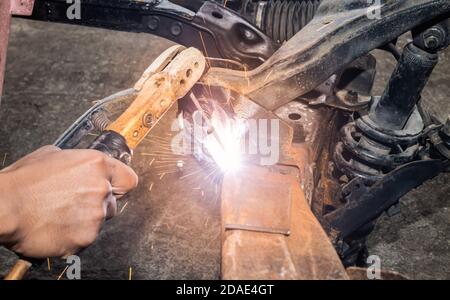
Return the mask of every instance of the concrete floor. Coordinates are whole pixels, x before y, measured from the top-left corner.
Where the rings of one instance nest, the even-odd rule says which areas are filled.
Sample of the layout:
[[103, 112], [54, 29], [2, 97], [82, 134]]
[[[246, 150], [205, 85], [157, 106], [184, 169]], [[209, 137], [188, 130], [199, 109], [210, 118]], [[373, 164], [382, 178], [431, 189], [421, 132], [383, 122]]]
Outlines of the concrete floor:
[[[149, 63], [172, 43], [150, 35], [125, 33], [56, 24], [51, 24], [15, 19], [12, 26], [4, 92], [0, 112], [1, 127], [0, 164], [7, 166], [24, 155], [43, 145], [52, 143], [64, 130], [96, 100], [132, 86]], [[129, 267], [133, 267], [133, 278], [146, 279], [175, 278], [218, 278], [220, 249], [217, 192], [215, 188], [199, 185], [196, 178], [180, 182], [170, 170], [161, 178], [161, 169], [169, 168], [160, 160], [161, 165], [148, 167], [153, 157], [145, 155], [162, 146], [148, 143], [137, 153], [134, 166], [141, 178], [140, 187], [121, 204], [129, 202], [122, 214], [107, 224], [95, 245], [82, 253], [83, 278], [128, 278]], [[405, 196], [402, 203], [402, 213], [392, 218], [382, 218], [369, 242], [370, 252], [380, 256], [383, 268], [397, 271], [415, 279], [450, 279], [450, 187], [448, 174], [443, 174]], [[449, 80], [450, 50], [441, 54], [441, 63], [434, 73], [423, 96], [427, 105], [443, 120], [450, 111], [450, 106], [447, 100], [450, 90]], [[375, 89], [379, 94], [395, 63], [389, 56], [377, 51], [379, 75]], [[31, 273], [28, 278], [57, 278], [63, 268], [62, 260], [52, 259], [52, 266], [49, 271], [46, 264]], [[12, 264], [16, 256], [0, 248], [0, 277]], [[168, 141], [164, 128], [170, 123], [164, 122], [155, 134]], [[188, 162], [196, 169], [195, 162]], [[168, 188], [168, 182], [176, 183]]]

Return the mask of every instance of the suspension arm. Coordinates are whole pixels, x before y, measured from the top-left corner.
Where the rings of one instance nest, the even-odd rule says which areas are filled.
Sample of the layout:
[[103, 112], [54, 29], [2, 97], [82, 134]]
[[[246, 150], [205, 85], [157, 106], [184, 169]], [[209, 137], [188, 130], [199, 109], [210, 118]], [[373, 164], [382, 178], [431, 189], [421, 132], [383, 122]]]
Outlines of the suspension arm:
[[393, 40], [402, 34], [418, 26], [423, 23], [441, 16], [449, 17], [450, 7], [450, 0], [426, 0], [382, 1], [379, 7], [380, 18], [370, 17], [372, 7], [364, 0], [341, 1], [323, 0], [311, 22], [282, 46], [265, 62], [255, 69], [248, 72], [242, 72], [216, 68], [212, 68], [204, 78], [206, 84], [223, 86], [247, 95], [267, 109], [273, 110], [312, 90], [336, 72], [363, 55]]
[[196, 1], [196, 7], [200, 6], [197, 12], [167, 0], [80, 0], [80, 12], [77, 19], [73, 4], [63, 0], [36, 0], [31, 18], [30, 19], [104, 28], [121, 31], [149, 33], [163, 37], [188, 47], [192, 46], [202, 50], [204, 55], [208, 57], [223, 58], [238, 61], [252, 67], [256, 67], [269, 58], [279, 46], [257, 28], [233, 11], [217, 3], [208, 1], [204, 2]]

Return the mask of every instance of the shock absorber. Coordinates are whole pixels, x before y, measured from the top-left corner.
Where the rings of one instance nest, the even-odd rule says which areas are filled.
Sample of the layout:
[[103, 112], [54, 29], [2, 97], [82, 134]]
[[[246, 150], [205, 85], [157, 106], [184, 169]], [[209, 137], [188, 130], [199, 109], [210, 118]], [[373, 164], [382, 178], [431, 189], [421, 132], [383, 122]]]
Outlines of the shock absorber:
[[357, 177], [363, 179], [367, 185], [374, 183], [384, 175], [399, 166], [414, 160], [419, 149], [418, 141], [424, 127], [424, 123], [416, 105], [432, 71], [438, 61], [437, 51], [444, 48], [448, 45], [448, 32], [440, 29], [446, 28], [441, 22], [419, 32], [413, 32], [414, 41], [406, 45], [401, 56], [384, 92], [381, 97], [373, 97], [369, 112], [354, 121], [347, 124], [341, 129], [341, 138], [336, 147], [334, 155], [334, 160], [340, 171], [346, 175], [350, 180]]
[[275, 41], [281, 43], [289, 39], [309, 23], [313, 18], [321, 1], [322, 0], [262, 0], [258, 1], [252, 0], [245, 0], [241, 7], [241, 14], [254, 24]]
[[[414, 41], [406, 45], [400, 58], [381, 97], [373, 97], [370, 106], [368, 113], [343, 126], [341, 130], [340, 140], [336, 146], [334, 154], [334, 161], [339, 171], [348, 178], [348, 182], [341, 187], [341, 199], [352, 207], [368, 189], [372, 185], [394, 169], [415, 159], [419, 151], [419, 139], [422, 135], [424, 127], [424, 122], [417, 106], [421, 93], [438, 61], [437, 51], [447, 47], [449, 42], [448, 21], [420, 30], [413, 31]], [[365, 246], [365, 238], [374, 228], [374, 222], [368, 222], [343, 240], [335, 239], [336, 247], [345, 265], [364, 264], [367, 253]], [[387, 210], [390, 215], [398, 210], [393, 206]]]

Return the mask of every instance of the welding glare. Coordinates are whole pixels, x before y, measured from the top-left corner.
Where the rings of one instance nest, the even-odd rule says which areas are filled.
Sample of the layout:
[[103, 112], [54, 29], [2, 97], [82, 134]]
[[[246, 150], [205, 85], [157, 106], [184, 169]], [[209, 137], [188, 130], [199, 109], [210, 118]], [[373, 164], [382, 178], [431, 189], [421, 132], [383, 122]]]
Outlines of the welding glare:
[[207, 137], [206, 142], [206, 147], [212, 158], [223, 172], [237, 171], [241, 164], [241, 156], [242, 152], [241, 149], [242, 141], [245, 131], [245, 123], [235, 120], [223, 114], [222, 115], [219, 110], [212, 113], [211, 122], [214, 132]]
[[[183, 145], [193, 145], [192, 153], [197, 160], [202, 161], [213, 161], [220, 171], [225, 172], [234, 171], [238, 170], [241, 164], [243, 153], [242, 149], [247, 127], [245, 120], [236, 119], [226, 113], [223, 108], [212, 101], [208, 101], [210, 105], [207, 113], [198, 100], [191, 92], [191, 98], [197, 110], [192, 113], [192, 122], [188, 121], [180, 114], [178, 117], [178, 127], [182, 129], [184, 133], [183, 140]], [[172, 144], [172, 149], [178, 148]]]

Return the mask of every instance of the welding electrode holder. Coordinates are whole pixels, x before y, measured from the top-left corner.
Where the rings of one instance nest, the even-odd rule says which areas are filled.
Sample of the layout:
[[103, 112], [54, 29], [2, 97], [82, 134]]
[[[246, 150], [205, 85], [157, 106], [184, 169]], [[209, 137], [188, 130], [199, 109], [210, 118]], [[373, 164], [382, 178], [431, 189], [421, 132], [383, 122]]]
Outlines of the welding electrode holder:
[[94, 149], [106, 154], [122, 162], [127, 165], [131, 164], [132, 150], [128, 146], [126, 141], [124, 137], [118, 133], [108, 130], [101, 133], [101, 135], [96, 138], [89, 147], [89, 149]]

